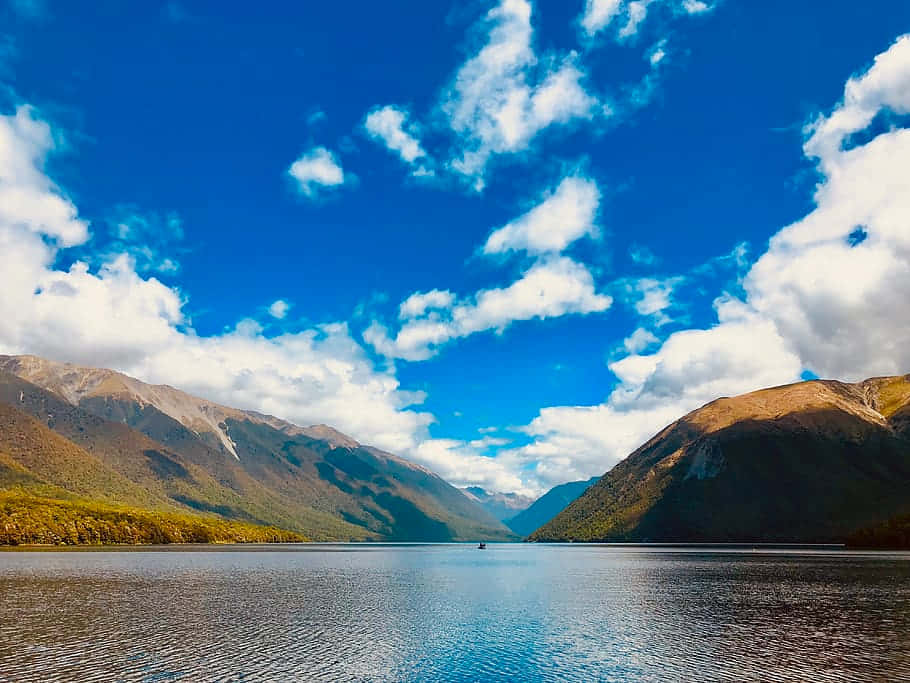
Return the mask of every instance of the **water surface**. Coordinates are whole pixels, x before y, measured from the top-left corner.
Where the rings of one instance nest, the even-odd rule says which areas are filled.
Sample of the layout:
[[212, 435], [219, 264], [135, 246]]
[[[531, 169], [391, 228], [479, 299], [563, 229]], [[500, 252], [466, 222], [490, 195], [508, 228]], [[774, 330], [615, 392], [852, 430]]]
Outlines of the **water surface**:
[[484, 552], [468, 545], [324, 545], [0, 553], [0, 681], [293, 681], [326, 680], [380, 681], [461, 680], [625, 681], [708, 680], [910, 680], [910, 554], [831, 551], [523, 545], [491, 545]]

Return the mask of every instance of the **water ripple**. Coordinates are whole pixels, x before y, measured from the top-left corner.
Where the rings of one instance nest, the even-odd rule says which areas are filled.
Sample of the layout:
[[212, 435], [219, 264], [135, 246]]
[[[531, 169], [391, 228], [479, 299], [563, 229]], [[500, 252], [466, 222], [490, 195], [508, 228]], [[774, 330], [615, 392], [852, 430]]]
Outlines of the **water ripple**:
[[910, 555], [830, 552], [758, 552], [662, 550], [590, 546], [492, 546], [483, 554], [468, 546], [441, 546], [284, 548], [244, 551], [0, 553], [0, 682], [111, 681], [514, 681], [848, 681], [910, 680]]

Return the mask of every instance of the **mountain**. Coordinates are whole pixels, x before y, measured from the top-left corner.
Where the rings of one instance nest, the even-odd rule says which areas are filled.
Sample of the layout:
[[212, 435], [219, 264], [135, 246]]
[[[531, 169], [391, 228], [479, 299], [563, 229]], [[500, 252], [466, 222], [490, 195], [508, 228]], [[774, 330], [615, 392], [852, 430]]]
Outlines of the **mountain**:
[[[182, 513], [203, 513], [246, 523], [273, 526], [297, 532], [315, 540], [409, 540], [436, 541], [514, 538], [512, 533], [477, 504], [429, 470], [389, 453], [364, 445], [326, 425], [301, 427], [268, 415], [226, 407], [164, 385], [150, 385], [114, 371], [59, 363], [31, 356], [0, 356], [0, 402], [36, 419], [56, 436], [93, 458], [76, 468], [77, 459], [48, 457], [19, 464], [35, 477], [88, 500], [116, 504], [137, 502], [144, 509], [164, 509]], [[16, 446], [17, 433], [0, 429], [0, 445]]]
[[467, 497], [477, 503], [496, 519], [501, 521], [513, 516], [528, 507], [533, 502], [533, 498], [514, 493], [508, 493], [488, 492], [480, 487], [468, 487], [460, 489]]
[[268, 541], [306, 541], [302, 535], [266, 526], [182, 512], [178, 505], [147, 490], [124, 477], [87, 451], [55, 433], [36, 419], [10, 405], [0, 404], [0, 545], [80, 543], [136, 543]]
[[874, 378], [854, 384], [817, 380], [764, 390], [733, 398], [717, 399], [668, 426], [611, 470], [556, 517], [529, 536], [534, 541], [730, 541], [813, 542], [842, 541], [857, 532], [910, 513], [910, 376]]
[[525, 537], [551, 520], [569, 504], [581, 495], [600, 478], [594, 477], [588, 480], [570, 482], [553, 487], [524, 510], [510, 518], [504, 520], [505, 525], [520, 536]]

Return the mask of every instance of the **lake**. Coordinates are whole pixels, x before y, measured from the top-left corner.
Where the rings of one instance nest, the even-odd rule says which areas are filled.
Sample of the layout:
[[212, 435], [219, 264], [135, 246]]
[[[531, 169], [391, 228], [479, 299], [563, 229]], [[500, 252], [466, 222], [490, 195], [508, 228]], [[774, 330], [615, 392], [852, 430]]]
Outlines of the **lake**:
[[857, 680], [910, 680], [910, 554], [816, 550], [492, 544], [482, 551], [471, 545], [407, 545], [196, 546], [125, 550], [0, 552], [0, 681], [392, 681], [476, 681]]

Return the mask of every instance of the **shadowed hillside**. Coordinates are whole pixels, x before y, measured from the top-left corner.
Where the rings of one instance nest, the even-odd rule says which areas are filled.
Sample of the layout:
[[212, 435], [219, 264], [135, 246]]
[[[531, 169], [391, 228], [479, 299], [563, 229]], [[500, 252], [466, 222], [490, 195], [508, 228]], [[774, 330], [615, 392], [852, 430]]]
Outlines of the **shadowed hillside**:
[[505, 524], [516, 533], [522, 536], [527, 536], [537, 529], [551, 520], [592, 485], [597, 481], [599, 477], [595, 477], [589, 480], [570, 482], [553, 487], [526, 509], [511, 518], [504, 520]]
[[530, 541], [778, 541], [807, 542], [842, 541], [852, 533], [910, 511], [910, 382], [907, 377], [888, 377], [850, 384], [833, 381], [812, 381], [717, 400], [671, 424], [610, 471], [554, 519], [530, 535]]
[[[152, 386], [115, 372], [52, 362], [37, 358], [0, 356], [0, 402], [31, 416], [52, 431], [56, 446], [22, 464], [29, 472], [68, 491], [95, 500], [141, 502], [142, 507], [211, 514], [227, 519], [291, 529], [316, 540], [387, 540], [438, 541], [515, 538], [512, 533], [477, 504], [429, 470], [386, 452], [362, 445], [327, 426], [300, 427], [271, 416], [224, 407], [166, 386]], [[24, 457], [20, 431], [0, 430], [0, 443]], [[61, 459], [57, 456], [75, 447], [80, 455]]]

